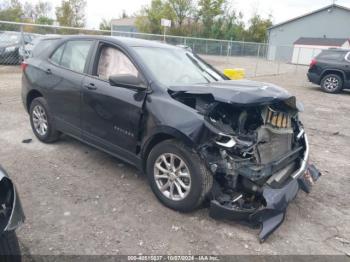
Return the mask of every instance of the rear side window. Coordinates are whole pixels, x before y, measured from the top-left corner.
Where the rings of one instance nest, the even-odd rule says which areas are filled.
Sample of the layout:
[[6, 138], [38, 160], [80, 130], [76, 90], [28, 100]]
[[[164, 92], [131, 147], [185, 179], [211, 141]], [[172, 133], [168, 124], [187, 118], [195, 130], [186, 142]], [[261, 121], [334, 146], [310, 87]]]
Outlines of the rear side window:
[[34, 46], [32, 53], [32, 56], [37, 56], [47, 49], [48, 48], [53, 45], [59, 40], [57, 39], [46, 39], [42, 40], [38, 40], [38, 41], [39, 42], [35, 43], [36, 40], [33, 40]]
[[65, 45], [66, 44], [62, 45], [55, 51], [51, 57], [51, 61], [52, 61], [56, 64], [60, 65], [61, 61], [61, 59]]
[[57, 49], [52, 56], [51, 59], [55, 63], [64, 67], [80, 73], [84, 72], [86, 61], [91, 47], [93, 42], [84, 40], [83, 41], [79, 40], [75, 40], [73, 41], [69, 41], [65, 44]]
[[324, 51], [322, 52], [321, 52], [317, 58], [321, 59], [330, 60], [342, 60], [344, 57], [344, 52], [328, 51]]

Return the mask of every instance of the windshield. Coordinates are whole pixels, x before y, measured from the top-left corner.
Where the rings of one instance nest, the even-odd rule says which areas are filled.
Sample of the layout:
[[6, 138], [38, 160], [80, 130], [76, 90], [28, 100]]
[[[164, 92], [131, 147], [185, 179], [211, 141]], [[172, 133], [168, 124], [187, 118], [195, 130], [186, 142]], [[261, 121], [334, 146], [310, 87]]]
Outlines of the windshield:
[[0, 35], [0, 43], [3, 44], [16, 44], [20, 42], [20, 36], [19, 34], [3, 33], [1, 34]]
[[135, 47], [136, 51], [158, 81], [163, 84], [169, 86], [183, 85], [203, 83], [214, 82], [214, 81], [223, 80], [223, 77], [209, 67], [198, 58], [192, 54], [192, 53], [182, 49], [141, 47]]

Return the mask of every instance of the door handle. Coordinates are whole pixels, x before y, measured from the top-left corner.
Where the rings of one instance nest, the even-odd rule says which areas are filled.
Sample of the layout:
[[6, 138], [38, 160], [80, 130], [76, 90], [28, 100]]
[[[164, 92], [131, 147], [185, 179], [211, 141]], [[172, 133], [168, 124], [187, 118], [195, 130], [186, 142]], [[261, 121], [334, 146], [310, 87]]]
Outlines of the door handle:
[[46, 74], [52, 74], [52, 73], [51, 69], [47, 68], [49, 69], [46, 69], [45, 73], [46, 71]]
[[96, 84], [90, 83], [89, 84], [85, 84], [84, 87], [90, 90], [95, 90], [98, 88], [94, 85]]

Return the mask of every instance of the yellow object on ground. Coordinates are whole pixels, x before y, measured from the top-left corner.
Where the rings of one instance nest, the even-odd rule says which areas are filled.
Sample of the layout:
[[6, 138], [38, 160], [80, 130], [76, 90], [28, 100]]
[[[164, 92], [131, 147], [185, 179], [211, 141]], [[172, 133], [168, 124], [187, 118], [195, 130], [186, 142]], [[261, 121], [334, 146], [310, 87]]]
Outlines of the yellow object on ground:
[[245, 76], [245, 70], [242, 68], [236, 68], [232, 69], [224, 69], [224, 75], [226, 76], [232, 80], [236, 80], [243, 79]]

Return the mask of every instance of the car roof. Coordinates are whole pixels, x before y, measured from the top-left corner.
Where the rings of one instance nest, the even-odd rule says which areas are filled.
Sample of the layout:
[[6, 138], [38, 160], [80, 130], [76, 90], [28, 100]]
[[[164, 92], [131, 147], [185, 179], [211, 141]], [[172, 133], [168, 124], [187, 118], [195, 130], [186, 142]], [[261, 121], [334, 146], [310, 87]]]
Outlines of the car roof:
[[328, 48], [330, 49], [325, 49], [321, 51], [323, 52], [350, 52], [350, 49], [333, 48]]
[[181, 48], [167, 44], [156, 41], [147, 40], [128, 37], [110, 36], [105, 36], [87, 35], [83, 35], [75, 36], [77, 35], [72, 35], [70, 36], [65, 36], [62, 38], [66, 40], [73, 39], [78, 39], [82, 38], [82, 39], [87, 37], [96, 39], [97, 40], [104, 40], [117, 43], [117, 44], [120, 43], [130, 47], [147, 47], [160, 48], [179, 49], [183, 49]]

